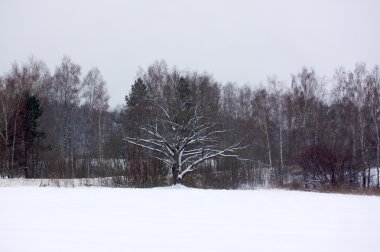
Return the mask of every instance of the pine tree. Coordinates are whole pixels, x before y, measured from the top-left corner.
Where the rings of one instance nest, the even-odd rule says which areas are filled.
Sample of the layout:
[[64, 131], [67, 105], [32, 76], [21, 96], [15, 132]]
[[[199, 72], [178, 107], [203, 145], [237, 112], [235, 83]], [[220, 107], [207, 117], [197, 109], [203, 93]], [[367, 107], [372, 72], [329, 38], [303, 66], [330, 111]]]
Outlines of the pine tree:
[[39, 120], [43, 113], [39, 99], [34, 95], [30, 95], [28, 92], [24, 94], [24, 100], [21, 109], [21, 115], [20, 120], [21, 125], [20, 130], [21, 130], [18, 143], [19, 147], [19, 157], [23, 157], [18, 161], [24, 168], [25, 177], [34, 177], [35, 170], [34, 169], [34, 163], [29, 160], [35, 160], [33, 157], [34, 149], [38, 144], [36, 140], [44, 134], [39, 131]]
[[134, 83], [131, 90], [130, 95], [125, 97], [127, 108], [129, 108], [129, 109], [135, 106], [142, 100], [146, 100], [148, 97], [147, 87], [141, 78], [138, 78]]

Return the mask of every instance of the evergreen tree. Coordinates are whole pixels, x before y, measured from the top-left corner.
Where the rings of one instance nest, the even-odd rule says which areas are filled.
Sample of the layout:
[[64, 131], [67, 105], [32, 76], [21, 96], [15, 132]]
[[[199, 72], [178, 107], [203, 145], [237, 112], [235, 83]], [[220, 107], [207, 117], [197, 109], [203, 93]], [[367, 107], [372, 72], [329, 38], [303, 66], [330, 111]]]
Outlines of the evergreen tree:
[[39, 120], [43, 113], [43, 109], [41, 108], [39, 99], [34, 95], [30, 96], [28, 93], [27, 97], [27, 101], [26, 105], [27, 111], [26, 117], [28, 129], [28, 134], [33, 143], [34, 138], [38, 137], [39, 133], [38, 130], [39, 124]]
[[130, 94], [125, 97], [127, 108], [131, 108], [135, 106], [142, 100], [146, 100], [148, 97], [147, 87], [141, 78], [138, 78], [134, 83], [131, 89], [131, 90]]

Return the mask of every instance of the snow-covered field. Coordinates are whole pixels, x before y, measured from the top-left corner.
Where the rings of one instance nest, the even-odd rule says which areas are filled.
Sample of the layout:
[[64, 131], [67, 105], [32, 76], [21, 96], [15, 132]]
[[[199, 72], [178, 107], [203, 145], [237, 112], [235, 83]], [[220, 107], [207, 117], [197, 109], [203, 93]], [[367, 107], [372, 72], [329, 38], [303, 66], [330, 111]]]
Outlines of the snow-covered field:
[[167, 252], [174, 251], [283, 251], [322, 251], [380, 251], [380, 197], [328, 194], [275, 190], [242, 190], [238, 191], [214, 190], [203, 190], [183, 188], [127, 189], [97, 188], [7, 187], [0, 187], [0, 252], [21, 251], [55, 251], [82, 251], [163, 251]]

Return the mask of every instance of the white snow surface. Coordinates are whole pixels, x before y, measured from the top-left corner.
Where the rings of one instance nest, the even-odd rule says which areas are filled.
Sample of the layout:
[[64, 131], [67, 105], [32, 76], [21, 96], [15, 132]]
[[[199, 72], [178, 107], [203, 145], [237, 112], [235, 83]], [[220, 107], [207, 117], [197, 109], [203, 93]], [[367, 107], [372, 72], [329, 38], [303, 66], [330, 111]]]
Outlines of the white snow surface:
[[167, 252], [174, 251], [277, 251], [324, 251], [379, 251], [380, 225], [380, 197], [330, 194], [276, 190], [205, 190], [180, 187], [172, 188], [140, 189], [90, 188], [83, 187], [67, 188], [39, 187], [0, 187], [0, 252], [24, 251], [66, 251], [163, 251]]

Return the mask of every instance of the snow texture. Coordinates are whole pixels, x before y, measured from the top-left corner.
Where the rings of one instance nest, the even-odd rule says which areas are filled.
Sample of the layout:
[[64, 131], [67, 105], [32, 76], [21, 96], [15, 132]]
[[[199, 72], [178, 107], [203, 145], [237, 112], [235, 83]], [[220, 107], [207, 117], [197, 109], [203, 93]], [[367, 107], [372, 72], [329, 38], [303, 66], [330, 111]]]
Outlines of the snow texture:
[[0, 251], [8, 252], [17, 251], [66, 251], [163, 251], [167, 252], [174, 251], [277, 251], [301, 252], [310, 251], [378, 251], [380, 234], [380, 197], [330, 194], [276, 190], [208, 190], [192, 189], [179, 186], [174, 188], [138, 189], [92, 188], [78, 187], [72, 188], [34, 187], [0, 187]]

